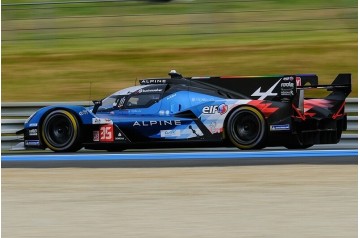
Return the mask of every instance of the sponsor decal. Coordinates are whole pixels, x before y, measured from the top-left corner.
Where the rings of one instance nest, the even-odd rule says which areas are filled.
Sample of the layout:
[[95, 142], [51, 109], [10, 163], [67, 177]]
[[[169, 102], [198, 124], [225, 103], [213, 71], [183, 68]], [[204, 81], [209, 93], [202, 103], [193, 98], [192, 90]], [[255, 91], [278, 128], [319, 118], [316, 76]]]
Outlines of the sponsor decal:
[[294, 87], [294, 83], [290, 82], [285, 82], [287, 83], [281, 83], [281, 87], [286, 88], [293, 88]]
[[120, 141], [126, 140], [125, 139], [125, 138], [122, 134], [122, 133], [119, 132], [115, 138], [115, 140]]
[[180, 135], [180, 130], [162, 130], [160, 131], [161, 137], [179, 137]]
[[167, 82], [167, 80], [165, 79], [143, 79], [145, 80], [141, 80], [140, 83], [143, 84], [166, 84]]
[[292, 79], [291, 81], [283, 82], [281, 84], [281, 88], [280, 95], [282, 98], [282, 102], [284, 102], [289, 101], [292, 96], [294, 96], [295, 84]]
[[216, 100], [213, 98], [191, 98], [191, 101], [194, 102], [204, 102]]
[[295, 79], [291, 76], [289, 77], [283, 77], [283, 80], [286, 81], [292, 81]]
[[220, 104], [222, 105], [219, 105], [218, 109], [218, 113], [220, 113], [222, 115], [226, 113], [228, 109], [228, 105], [224, 104]]
[[90, 113], [86, 110], [83, 110], [79, 112], [80, 117], [81, 116], [89, 114]]
[[122, 97], [119, 102], [118, 107], [121, 108], [122, 108], [125, 102], [126, 97]]
[[127, 110], [130, 114], [133, 113], [140, 113], [143, 111], [140, 109], [130, 109], [128, 110]]
[[216, 106], [218, 105], [210, 106], [206, 106], [202, 109], [202, 113], [205, 114], [213, 114], [218, 113], [222, 115], [226, 113], [228, 109], [228, 105], [224, 104], [219, 104], [221, 105]]
[[92, 118], [92, 124], [111, 124], [113, 123], [112, 120], [111, 120], [107, 118]]
[[288, 124], [283, 124], [281, 125], [270, 125], [270, 131], [286, 131], [290, 130], [290, 125]]
[[36, 123], [32, 123], [28, 126], [31, 127], [37, 127], [39, 125]]
[[302, 86], [301, 83], [301, 77], [296, 77], [296, 86]]
[[172, 94], [167, 97], [166, 100], [169, 100], [175, 97], [176, 96], [176, 92], [175, 94]]
[[99, 131], [93, 131], [93, 141], [99, 141], [100, 140], [99, 137], [100, 139], [99, 135]]
[[207, 114], [216, 114], [214, 113], [218, 111], [218, 106], [206, 106], [202, 109], [202, 113]]
[[163, 91], [163, 90], [159, 88], [156, 88], [152, 89], [140, 89], [135, 92], [134, 93], [134, 94], [149, 93], [159, 93]]
[[294, 95], [293, 90], [289, 89], [284, 89], [282, 90], [281, 91], [281, 96], [293, 96]]
[[29, 136], [37, 136], [38, 134], [37, 129], [30, 129], [29, 132]]
[[25, 145], [30, 146], [39, 146], [40, 145], [40, 141], [38, 140], [25, 140]]
[[258, 100], [263, 100], [268, 97], [271, 96], [277, 96], [277, 93], [273, 93], [273, 91], [278, 84], [281, 80], [281, 79], [279, 80], [271, 87], [265, 92], [261, 92], [261, 87], [260, 87], [250, 96], [257, 96], [259, 97]]
[[181, 125], [181, 121], [179, 120], [173, 120], [168, 121], [162, 120], [160, 121], [136, 121], [133, 123], [133, 127], [138, 126], [144, 126], [142, 127], [149, 126], [168, 126], [166, 125], [172, 126], [176, 126]]
[[104, 125], [100, 127], [100, 132], [99, 130], [100, 134], [100, 142], [110, 142], [114, 141], [113, 126], [114, 125]]

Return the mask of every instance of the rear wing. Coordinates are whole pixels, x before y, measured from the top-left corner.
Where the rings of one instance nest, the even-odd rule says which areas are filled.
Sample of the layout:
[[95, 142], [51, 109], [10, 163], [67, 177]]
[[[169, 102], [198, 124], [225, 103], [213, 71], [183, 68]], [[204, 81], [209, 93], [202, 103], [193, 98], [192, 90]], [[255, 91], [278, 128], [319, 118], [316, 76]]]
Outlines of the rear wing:
[[[315, 80], [300, 80], [298, 85], [298, 80], [296, 86], [297, 91], [305, 90], [310, 89], [325, 89], [329, 91], [337, 92], [339, 91], [343, 93], [344, 94], [336, 94], [338, 97], [333, 99], [341, 100], [345, 99], [350, 93], [351, 91], [351, 74], [339, 74], [335, 79], [330, 85], [321, 85], [317, 83], [317, 79]], [[330, 99], [329, 97], [331, 97], [335, 96], [335, 92], [330, 94], [330, 95], [325, 98]]]
[[226, 95], [229, 95], [235, 98], [239, 98], [257, 100], [267, 100], [287, 102], [298, 101], [304, 94], [304, 90], [315, 89], [325, 89], [333, 92], [325, 98], [327, 99], [340, 100], [344, 100], [351, 91], [351, 74], [339, 74], [333, 82], [329, 85], [318, 85], [318, 76], [314, 74], [300, 74], [298, 75], [285, 75], [263, 76], [233, 76], [211, 77], [196, 77], [186, 78], [190, 81], [202, 84], [213, 88], [221, 92], [226, 92]]
[[293, 105], [297, 105], [296, 106], [300, 112], [300, 113], [304, 113], [304, 110], [305, 90], [320, 89], [325, 89], [332, 92], [324, 98], [327, 100], [338, 101], [337, 105], [341, 105], [341, 107], [344, 107], [346, 97], [350, 94], [351, 90], [351, 73], [346, 73], [342, 74], [339, 74], [335, 79], [330, 85], [319, 85], [316, 77], [304, 78], [303, 80], [301, 77], [296, 80], [297, 84], [296, 85], [296, 93], [293, 99]]

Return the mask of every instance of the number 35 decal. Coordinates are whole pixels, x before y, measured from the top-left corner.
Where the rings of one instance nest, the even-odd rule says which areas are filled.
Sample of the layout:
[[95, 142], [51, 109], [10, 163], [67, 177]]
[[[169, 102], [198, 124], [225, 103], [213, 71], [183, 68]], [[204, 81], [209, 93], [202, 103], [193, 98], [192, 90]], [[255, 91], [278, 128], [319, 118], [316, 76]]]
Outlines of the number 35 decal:
[[103, 142], [110, 142], [114, 141], [113, 130], [113, 125], [105, 125], [100, 127], [100, 141]]

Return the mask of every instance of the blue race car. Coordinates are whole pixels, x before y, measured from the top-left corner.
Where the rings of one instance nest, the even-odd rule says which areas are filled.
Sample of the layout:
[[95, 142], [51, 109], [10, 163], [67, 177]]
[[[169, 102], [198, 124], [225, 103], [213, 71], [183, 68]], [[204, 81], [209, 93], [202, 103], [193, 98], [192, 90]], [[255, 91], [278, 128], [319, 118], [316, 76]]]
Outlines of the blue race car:
[[[261, 76], [184, 77], [172, 69], [168, 78], [154, 78], [140, 80], [140, 85], [131, 87], [118, 91], [102, 100], [94, 101], [94, 106], [89, 107], [66, 105], [55, 105], [42, 108], [28, 118], [19, 134], [24, 134], [24, 146], [30, 148], [49, 148], [56, 152], [65, 152], [76, 151], [84, 147], [88, 149], [103, 149], [111, 151], [119, 151], [130, 148], [231, 146], [243, 149], [255, 149], [267, 146], [284, 146], [288, 148], [306, 148], [316, 144], [338, 143], [342, 133], [346, 129], [347, 118], [344, 112], [345, 99], [351, 91], [351, 74], [339, 74], [331, 85], [318, 85], [318, 77], [312, 74]], [[325, 89], [331, 93], [323, 99], [304, 98], [304, 91], [309, 89]]]

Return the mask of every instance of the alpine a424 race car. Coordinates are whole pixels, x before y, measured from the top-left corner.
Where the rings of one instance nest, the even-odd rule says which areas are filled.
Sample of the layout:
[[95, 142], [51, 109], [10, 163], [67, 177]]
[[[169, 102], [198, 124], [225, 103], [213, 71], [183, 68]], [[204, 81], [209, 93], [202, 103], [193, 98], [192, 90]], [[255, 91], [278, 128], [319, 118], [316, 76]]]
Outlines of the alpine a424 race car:
[[[48, 148], [57, 152], [76, 151], [83, 147], [90, 149], [103, 149], [111, 151], [119, 151], [130, 148], [233, 146], [243, 149], [257, 149], [269, 146], [284, 146], [288, 148], [307, 148], [315, 144], [331, 144], [338, 143], [347, 125], [347, 118], [344, 112], [345, 99], [351, 91], [351, 74], [339, 74], [331, 85], [318, 85], [318, 76], [311, 74], [260, 76], [184, 77], [172, 69], [168, 78], [152, 78], [140, 80], [140, 85], [131, 87], [118, 91], [102, 100], [94, 101], [94, 106], [88, 107], [68, 105], [55, 105], [42, 108], [28, 118], [19, 134], [24, 134], [24, 146], [30, 148]], [[304, 91], [321, 89], [328, 90], [327, 97], [318, 99], [304, 97]]]

